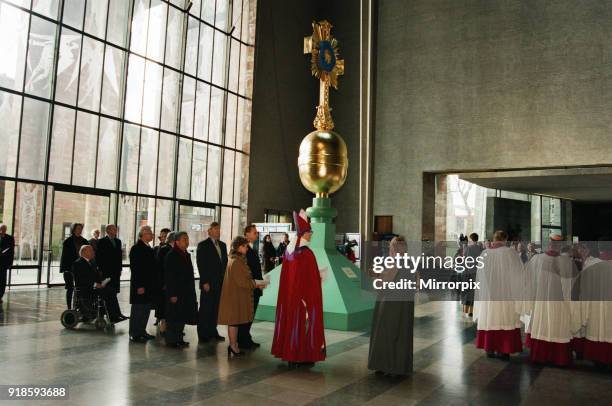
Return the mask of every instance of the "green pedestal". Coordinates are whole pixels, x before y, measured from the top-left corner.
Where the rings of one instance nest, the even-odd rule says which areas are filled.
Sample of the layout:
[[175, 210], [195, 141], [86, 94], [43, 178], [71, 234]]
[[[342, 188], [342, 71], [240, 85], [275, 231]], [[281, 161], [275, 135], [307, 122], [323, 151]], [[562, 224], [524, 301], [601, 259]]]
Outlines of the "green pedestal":
[[[361, 330], [369, 327], [376, 297], [371, 293], [361, 288], [361, 272], [359, 268], [338, 252], [335, 246], [335, 225], [332, 221], [338, 212], [331, 205], [331, 198], [313, 198], [313, 207], [307, 208], [307, 214], [310, 218], [313, 235], [309, 247], [315, 254], [319, 269], [327, 268], [327, 274], [322, 285], [324, 320], [325, 328], [340, 330]], [[281, 266], [278, 266], [269, 273], [270, 283], [260, 300], [256, 316], [256, 320], [274, 321], [275, 315]]]

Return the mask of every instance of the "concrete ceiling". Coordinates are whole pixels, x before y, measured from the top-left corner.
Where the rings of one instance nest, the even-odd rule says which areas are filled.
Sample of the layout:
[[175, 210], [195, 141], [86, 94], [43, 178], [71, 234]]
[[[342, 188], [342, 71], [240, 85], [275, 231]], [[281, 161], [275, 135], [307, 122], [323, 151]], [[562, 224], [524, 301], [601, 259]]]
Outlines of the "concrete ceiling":
[[612, 168], [604, 167], [597, 168], [582, 168], [512, 171], [466, 173], [458, 175], [461, 179], [488, 188], [523, 193], [549, 196], [584, 202], [612, 202]]

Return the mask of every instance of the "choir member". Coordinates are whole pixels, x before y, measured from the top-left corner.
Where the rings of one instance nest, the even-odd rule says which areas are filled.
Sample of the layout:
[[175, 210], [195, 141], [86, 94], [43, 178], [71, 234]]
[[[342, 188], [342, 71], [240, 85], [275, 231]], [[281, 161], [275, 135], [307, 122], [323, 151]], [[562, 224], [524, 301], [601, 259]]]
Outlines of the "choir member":
[[477, 323], [476, 347], [484, 349], [489, 357], [494, 357], [496, 353], [500, 358], [509, 359], [510, 354], [522, 351], [520, 313], [522, 309], [525, 281], [524, 268], [521, 260], [514, 249], [507, 246], [508, 235], [505, 231], [497, 230], [488, 249], [482, 254], [484, 266], [477, 271], [477, 281], [481, 286], [475, 293], [474, 314], [474, 319]]
[[584, 346], [583, 353], [584, 359], [590, 360], [598, 367], [612, 366], [612, 237], [603, 237], [598, 244], [600, 261], [591, 260], [589, 265], [584, 268], [579, 277], [581, 317], [580, 324], [584, 331]]
[[544, 254], [535, 256], [528, 264], [526, 272], [532, 283], [530, 290], [531, 296], [529, 303], [525, 310], [531, 312], [530, 323], [526, 340], [526, 344], [530, 349], [530, 360], [535, 363], [551, 363], [558, 366], [566, 366], [570, 364], [572, 359], [571, 341], [573, 337], [572, 330], [572, 317], [579, 315], [579, 303], [571, 301], [571, 286], [573, 278], [576, 274], [574, 260], [569, 256], [560, 254], [562, 248], [565, 244], [560, 235], [552, 235], [548, 248]]

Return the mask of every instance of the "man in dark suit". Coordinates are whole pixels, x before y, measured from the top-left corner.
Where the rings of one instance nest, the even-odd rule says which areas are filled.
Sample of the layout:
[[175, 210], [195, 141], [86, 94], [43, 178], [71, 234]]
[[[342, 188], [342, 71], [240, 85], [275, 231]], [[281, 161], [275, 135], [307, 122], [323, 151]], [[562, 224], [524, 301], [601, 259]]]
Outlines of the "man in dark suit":
[[224, 275], [228, 260], [226, 244], [220, 240], [220, 225], [216, 222], [212, 222], [209, 227], [208, 232], [209, 237], [198, 244], [197, 249], [197, 264], [200, 276], [200, 302], [198, 322], [198, 336], [200, 341], [206, 341], [213, 340], [224, 341], [224, 337], [220, 336], [217, 329], [217, 319], [223, 281]]
[[[97, 241], [97, 248], [95, 254], [98, 268], [102, 275], [102, 278], [111, 278], [107, 286], [110, 292], [109, 301], [113, 301], [112, 305], [120, 309], [116, 294], [120, 291], [120, 282], [122, 270], [122, 242], [117, 238], [117, 227], [112, 224], [106, 225], [106, 236]], [[119, 309], [120, 318], [124, 320], [126, 316], [122, 315]]]
[[130, 288], [130, 298], [131, 308], [129, 332], [130, 339], [135, 342], [143, 343], [156, 337], [147, 333], [146, 329], [154, 297], [154, 293], [156, 285], [156, 266], [154, 250], [149, 244], [153, 240], [154, 236], [150, 226], [142, 226], [139, 231], [138, 235], [139, 239], [136, 244], [132, 247], [129, 254], [131, 275]]
[[71, 227], [71, 235], [62, 242], [62, 250], [60, 262], [60, 273], [62, 273], [65, 282], [66, 296], [66, 303], [69, 310], [72, 306], [72, 300], [74, 285], [73, 275], [70, 271], [73, 263], [79, 258], [79, 254], [80, 248], [84, 245], [88, 245], [88, 241], [82, 236], [83, 224], [79, 223], [73, 223]]
[[166, 324], [165, 321], [165, 311], [166, 305], [165, 288], [164, 265], [165, 255], [172, 249], [172, 245], [174, 242], [174, 233], [171, 242], [169, 238], [171, 233], [171, 230], [167, 228], [161, 228], [158, 238], [160, 244], [154, 247], [154, 252], [156, 260], [156, 281], [157, 283], [154, 304], [156, 321], [155, 324], [158, 328], [161, 335], [165, 333]]
[[167, 254], [164, 261], [166, 293], [168, 300], [166, 312], [167, 325], [167, 329], [165, 337], [167, 346], [177, 348], [187, 347], [190, 343], [183, 341], [183, 331], [186, 323], [192, 325], [197, 324], [197, 300], [195, 288], [194, 270], [190, 255], [187, 251], [189, 244], [189, 238], [186, 232], [177, 232], [173, 248]]
[[[244, 233], [245, 238], [249, 241], [249, 245], [246, 257], [248, 265], [254, 280], [263, 280], [261, 265], [258, 253], [252, 248], [252, 244], [258, 239], [258, 232], [255, 225], [251, 224], [245, 228]], [[260, 346], [260, 344], [253, 341], [250, 332], [252, 323], [248, 323], [240, 326], [238, 332], [238, 345], [240, 349], [256, 348]], [[254, 312], [256, 312], [259, 300], [263, 293], [260, 288], [255, 288], [253, 292], [254, 306]]]
[[74, 277], [74, 281], [79, 290], [79, 299], [88, 300], [90, 304], [94, 299], [95, 294], [99, 295], [104, 299], [109, 315], [111, 322], [115, 323], [125, 320], [120, 317], [118, 305], [111, 299], [117, 296], [113, 289], [102, 285], [102, 279], [94, 263], [95, 254], [92, 246], [88, 245], [84, 245], [80, 249], [79, 253], [80, 257], [72, 265], [71, 270]]
[[5, 292], [7, 281], [7, 275], [8, 271], [12, 266], [14, 258], [14, 239], [11, 235], [7, 234], [7, 226], [3, 224], [0, 224], [0, 312], [2, 312], [2, 299]]
[[284, 235], [283, 241], [280, 242], [277, 248], [277, 250], [276, 255], [278, 259], [278, 263], [281, 264], [286, 249], [290, 242], [289, 240], [289, 236], [286, 232]]

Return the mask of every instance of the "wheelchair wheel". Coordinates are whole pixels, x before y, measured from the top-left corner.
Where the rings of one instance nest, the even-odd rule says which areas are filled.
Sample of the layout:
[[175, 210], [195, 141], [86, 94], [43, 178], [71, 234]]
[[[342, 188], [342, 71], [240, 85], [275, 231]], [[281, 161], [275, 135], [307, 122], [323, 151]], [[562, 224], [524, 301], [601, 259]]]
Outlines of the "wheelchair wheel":
[[94, 325], [97, 330], [102, 330], [106, 328], [107, 324], [106, 320], [103, 318], [98, 318], [96, 319], [95, 320]]
[[74, 329], [78, 323], [79, 321], [79, 315], [77, 311], [72, 309], [69, 309], [64, 311], [61, 316], [61, 322], [64, 327], [68, 329]]

